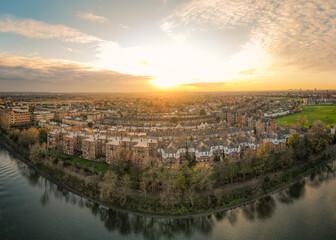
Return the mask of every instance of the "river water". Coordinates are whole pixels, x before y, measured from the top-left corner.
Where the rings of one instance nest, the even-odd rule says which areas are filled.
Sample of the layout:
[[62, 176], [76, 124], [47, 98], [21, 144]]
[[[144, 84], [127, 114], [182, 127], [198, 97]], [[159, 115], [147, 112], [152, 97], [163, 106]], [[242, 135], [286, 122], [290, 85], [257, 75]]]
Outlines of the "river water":
[[45, 179], [0, 147], [0, 239], [140, 239], [251, 239], [336, 239], [336, 161], [301, 182], [281, 192], [265, 198], [255, 203], [229, 211], [202, 217], [183, 219], [156, 219], [110, 210], [62, 189]]

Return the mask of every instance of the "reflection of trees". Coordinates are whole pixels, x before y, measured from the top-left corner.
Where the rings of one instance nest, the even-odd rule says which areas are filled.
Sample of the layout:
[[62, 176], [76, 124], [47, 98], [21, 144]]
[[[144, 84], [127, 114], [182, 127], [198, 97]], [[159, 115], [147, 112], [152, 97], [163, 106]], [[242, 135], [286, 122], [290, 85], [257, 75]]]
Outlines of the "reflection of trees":
[[27, 178], [30, 185], [34, 186], [38, 185], [40, 178], [40, 174], [33, 169], [29, 167], [25, 164], [21, 162], [17, 164], [18, 169], [21, 175]]
[[49, 196], [50, 192], [48, 189], [49, 189], [48, 186], [50, 182], [45, 179], [44, 180], [44, 192], [40, 199], [40, 203], [44, 206], [48, 204], [49, 200]]
[[303, 181], [297, 183], [286, 189], [280, 192], [277, 197], [278, 201], [285, 204], [292, 204], [295, 200], [299, 200], [300, 199], [304, 196], [305, 192], [305, 187], [306, 183], [305, 180], [301, 180]]
[[200, 233], [206, 235], [208, 235], [212, 230], [214, 222], [212, 216], [206, 217], [202, 217], [183, 219], [160, 219], [145, 217], [117, 211], [100, 207], [99, 210], [99, 219], [104, 222], [106, 229], [111, 232], [114, 231], [118, 231], [120, 234], [125, 236], [133, 232], [141, 234], [147, 239], [159, 239], [163, 237], [168, 238], [172, 238], [178, 234], [182, 234], [186, 237], [196, 233]]
[[253, 221], [255, 218], [256, 213], [255, 204], [249, 204], [247, 205], [246, 205], [242, 207], [243, 215], [247, 220]]
[[232, 209], [234, 210], [230, 210], [227, 215], [227, 218], [229, 222], [231, 225], [235, 225], [237, 222], [238, 218], [237, 213], [237, 209]]
[[266, 219], [271, 217], [276, 207], [276, 203], [272, 196], [267, 196], [263, 198], [256, 202], [256, 209], [257, 217], [262, 220]]
[[218, 222], [223, 220], [226, 216], [227, 215], [227, 211], [223, 211], [225, 212], [219, 212], [214, 214], [214, 216]]
[[[273, 197], [268, 196], [255, 202], [233, 210], [216, 213], [212, 216], [197, 217], [182, 219], [159, 219], [141, 216], [113, 210], [87, 200], [69, 192], [62, 188], [42, 178], [33, 170], [25, 165], [17, 164], [22, 175], [26, 177], [31, 185], [36, 186], [43, 187], [44, 191], [40, 201], [42, 205], [46, 205], [52, 196], [56, 198], [81, 208], [88, 208], [92, 214], [103, 223], [107, 231], [112, 232], [117, 232], [124, 237], [133, 234], [141, 235], [147, 239], [160, 239], [164, 238], [168, 239], [180, 236], [191, 237], [194, 235], [201, 234], [205, 236], [210, 235], [215, 224], [222, 221], [226, 218], [231, 225], [236, 225], [238, 221], [238, 216], [242, 209], [242, 216], [249, 221], [262, 220], [269, 219], [275, 211], [276, 206], [276, 202]], [[325, 167], [310, 176], [303, 181], [292, 186], [282, 191], [275, 195], [279, 202], [287, 204], [291, 204], [296, 200], [300, 199], [305, 196], [306, 186], [318, 187], [323, 182], [335, 178], [335, 161], [330, 168]]]
[[308, 185], [315, 188], [319, 187], [323, 182], [329, 181], [336, 178], [336, 161], [332, 161], [334, 162], [328, 164], [328, 165], [323, 167], [314, 173], [309, 177], [309, 180]]

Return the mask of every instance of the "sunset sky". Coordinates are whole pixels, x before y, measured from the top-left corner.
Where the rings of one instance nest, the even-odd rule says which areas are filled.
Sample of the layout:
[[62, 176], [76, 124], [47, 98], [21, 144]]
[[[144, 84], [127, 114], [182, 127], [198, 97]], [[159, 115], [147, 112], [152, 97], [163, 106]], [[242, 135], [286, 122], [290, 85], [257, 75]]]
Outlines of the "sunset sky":
[[0, 91], [97, 92], [128, 92], [165, 90], [212, 91], [305, 89], [336, 89], [336, 0], [288, 0], [284, 1], [258, 0], [124, 0], [12, 0], [0, 2]]

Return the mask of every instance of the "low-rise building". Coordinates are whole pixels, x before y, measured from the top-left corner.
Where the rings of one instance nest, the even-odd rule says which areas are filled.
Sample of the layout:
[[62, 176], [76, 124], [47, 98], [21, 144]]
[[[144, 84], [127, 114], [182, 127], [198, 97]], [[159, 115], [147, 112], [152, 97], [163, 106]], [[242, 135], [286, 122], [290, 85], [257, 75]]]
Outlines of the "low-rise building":
[[31, 114], [28, 110], [24, 109], [20, 109], [12, 108], [10, 109], [6, 109], [2, 110], [2, 114], [8, 123], [10, 127], [16, 127], [27, 126], [31, 125]]
[[97, 158], [98, 154], [98, 141], [96, 137], [92, 135], [83, 139], [82, 144], [82, 149], [81, 147], [82, 153], [82, 157], [85, 159], [90, 160], [94, 160]]
[[53, 119], [54, 119], [54, 113], [53, 113], [49, 111], [34, 111], [32, 115], [34, 124], [37, 124], [40, 120], [44, 120], [49, 121]]

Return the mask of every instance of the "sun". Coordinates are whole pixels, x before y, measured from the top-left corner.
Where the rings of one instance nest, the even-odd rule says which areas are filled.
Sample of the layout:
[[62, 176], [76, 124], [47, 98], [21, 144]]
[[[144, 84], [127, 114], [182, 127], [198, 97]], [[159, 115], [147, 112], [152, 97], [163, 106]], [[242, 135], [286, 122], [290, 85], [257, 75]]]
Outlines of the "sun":
[[168, 89], [176, 86], [180, 84], [178, 83], [177, 83], [171, 80], [166, 80], [162, 78], [155, 78], [150, 81], [153, 85], [157, 87], [162, 88]]

